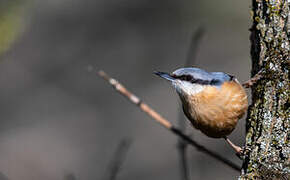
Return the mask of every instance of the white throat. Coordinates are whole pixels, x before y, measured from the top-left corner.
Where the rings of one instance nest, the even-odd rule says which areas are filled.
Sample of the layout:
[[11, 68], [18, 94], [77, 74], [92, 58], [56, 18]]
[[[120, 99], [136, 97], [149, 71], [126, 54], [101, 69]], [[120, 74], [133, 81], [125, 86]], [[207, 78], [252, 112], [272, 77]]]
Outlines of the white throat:
[[202, 91], [205, 87], [203, 85], [197, 84], [193, 84], [189, 82], [179, 80], [175, 80], [177, 81], [172, 82], [172, 84], [178, 93], [182, 95], [193, 95], [198, 93]]

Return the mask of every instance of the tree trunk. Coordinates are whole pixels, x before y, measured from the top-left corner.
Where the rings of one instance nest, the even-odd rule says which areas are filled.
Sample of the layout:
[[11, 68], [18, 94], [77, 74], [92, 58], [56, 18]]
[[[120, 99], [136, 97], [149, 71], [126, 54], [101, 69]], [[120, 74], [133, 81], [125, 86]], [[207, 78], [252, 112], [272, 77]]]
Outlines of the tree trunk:
[[252, 88], [252, 103], [248, 111], [248, 115], [246, 123], [246, 146], [249, 150], [246, 154], [240, 179], [290, 179], [290, 146], [289, 142], [290, 138], [290, 134], [289, 130], [290, 124], [290, 102], [289, 97], [290, 93], [289, 86], [289, 51], [290, 47], [289, 42], [289, 7], [290, 3], [289, 0], [253, 0], [252, 5], [253, 25], [251, 29], [251, 45], [252, 67], [252, 76], [263, 69], [263, 77]]

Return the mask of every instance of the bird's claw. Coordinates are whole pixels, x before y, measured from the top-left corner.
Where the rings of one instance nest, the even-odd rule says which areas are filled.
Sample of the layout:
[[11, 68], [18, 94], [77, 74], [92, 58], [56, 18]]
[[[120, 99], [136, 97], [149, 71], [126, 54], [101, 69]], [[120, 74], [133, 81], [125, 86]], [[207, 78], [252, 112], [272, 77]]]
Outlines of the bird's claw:
[[250, 151], [250, 148], [248, 147], [242, 146], [244, 147], [238, 147], [236, 153], [237, 156], [241, 159], [245, 159], [245, 158]]

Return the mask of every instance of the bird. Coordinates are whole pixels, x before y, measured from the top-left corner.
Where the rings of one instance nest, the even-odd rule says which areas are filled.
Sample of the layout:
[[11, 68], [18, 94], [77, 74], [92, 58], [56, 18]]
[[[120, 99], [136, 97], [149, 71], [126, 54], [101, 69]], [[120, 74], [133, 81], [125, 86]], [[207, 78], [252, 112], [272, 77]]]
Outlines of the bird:
[[193, 127], [199, 130], [208, 137], [215, 138], [224, 138], [229, 145], [233, 148], [238, 155], [242, 153], [243, 149], [230, 141], [228, 137], [236, 127], [239, 119], [241, 119], [246, 112], [248, 107], [248, 99], [245, 90], [236, 77], [230, 74], [222, 72], [208, 72], [202, 69], [195, 67], [187, 67], [183, 68], [180, 68], [171, 73], [157, 71], [153, 72], [158, 76], [170, 82], [178, 94], [181, 101], [184, 114], [191, 123]]

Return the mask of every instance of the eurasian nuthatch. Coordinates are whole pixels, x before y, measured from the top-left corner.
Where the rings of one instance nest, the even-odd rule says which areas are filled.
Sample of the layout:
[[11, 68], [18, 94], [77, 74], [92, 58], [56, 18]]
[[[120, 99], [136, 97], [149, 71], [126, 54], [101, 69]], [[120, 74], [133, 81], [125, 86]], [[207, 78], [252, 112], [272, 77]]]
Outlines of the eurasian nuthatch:
[[[231, 145], [235, 146], [226, 138], [234, 129], [238, 121], [246, 112], [248, 105], [247, 95], [244, 89], [235, 77], [226, 73], [220, 72], [207, 72], [201, 69], [192, 67], [190, 68], [180, 68], [170, 74], [162, 72], [155, 72], [155, 74], [171, 82], [179, 96], [181, 100], [184, 113], [194, 127], [210, 137], [215, 138], [225, 138]], [[237, 152], [241, 150], [236, 147], [234, 147]]]

